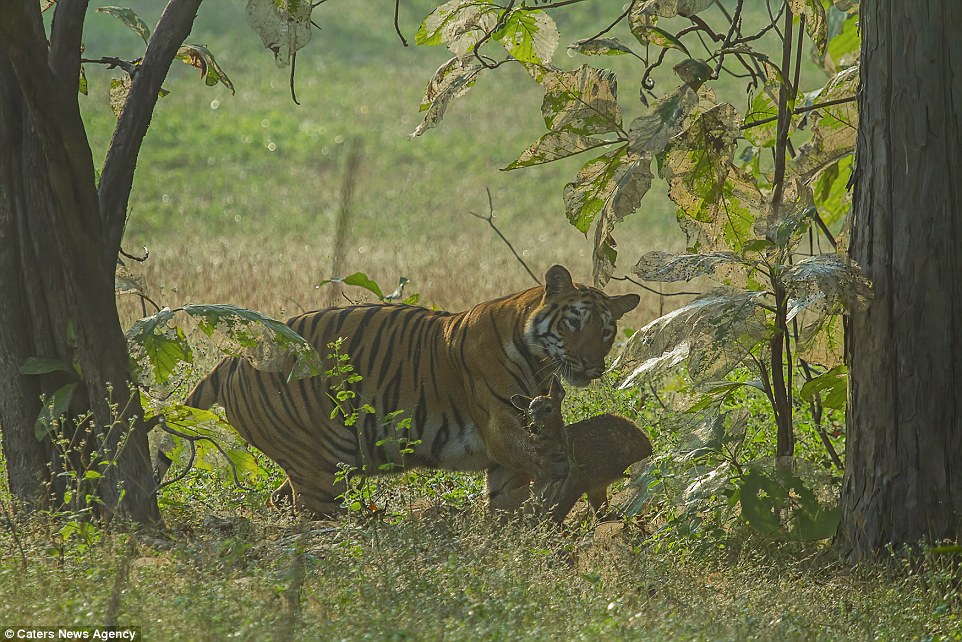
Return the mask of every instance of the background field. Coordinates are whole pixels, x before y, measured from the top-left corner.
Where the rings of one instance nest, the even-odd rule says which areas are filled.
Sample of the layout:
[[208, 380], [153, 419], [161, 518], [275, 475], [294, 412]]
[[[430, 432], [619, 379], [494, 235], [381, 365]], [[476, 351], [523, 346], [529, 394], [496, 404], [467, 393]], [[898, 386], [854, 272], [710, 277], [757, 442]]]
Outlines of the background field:
[[[497, 524], [483, 516], [479, 476], [424, 473], [394, 479], [377, 499], [405, 509], [383, 521], [302, 524], [263, 506], [281, 473], [264, 460], [264, 474], [239, 490], [222, 470], [200, 470], [162, 495], [167, 531], [133, 535], [121, 524], [103, 530], [60, 516], [44, 516], [0, 530], [0, 624], [127, 624], [143, 626], [145, 640], [428, 639], [781, 640], [958, 639], [958, 570], [936, 554], [925, 559], [925, 575], [903, 566], [847, 568], [826, 545], [767, 542], [744, 528], [719, 536], [649, 536], [661, 524], [644, 521], [602, 526], [570, 520], [564, 533], [525, 523]], [[235, 303], [279, 317], [330, 304], [332, 292], [317, 283], [333, 275], [335, 225], [346, 181], [354, 181], [345, 254], [338, 276], [362, 270], [389, 288], [405, 275], [425, 305], [456, 310], [533, 284], [491, 229], [468, 212], [486, 213], [491, 189], [498, 225], [537, 273], [561, 262], [581, 281], [590, 281], [590, 242], [565, 221], [561, 190], [587, 158], [512, 172], [499, 172], [544, 131], [539, 112], [542, 92], [527, 76], [509, 66], [489, 75], [450, 108], [440, 128], [412, 141], [421, 93], [447, 51], [401, 45], [392, 28], [392, 1], [335, 0], [319, 5], [314, 19], [323, 27], [298, 57], [297, 106], [289, 97], [287, 69], [278, 69], [246, 24], [242, 2], [206, 0], [190, 41], [207, 44], [238, 89], [203, 86], [198, 70], [175, 62], [165, 87], [172, 92], [158, 104], [136, 174], [125, 246], [133, 254], [148, 246], [150, 259], [132, 268], [144, 274], [151, 299], [171, 308], [187, 302]], [[657, 184], [617, 234], [623, 275], [644, 251], [684, 246], [663, 186]], [[647, 427], [659, 450], [677, 438], [657, 422], [659, 407], [649, 395], [619, 395], [601, 382], [565, 401], [569, 419], [616, 409]], [[622, 10], [623, 0], [597, 0], [563, 18], [561, 64], [612, 64], [622, 80], [621, 96], [634, 96], [641, 71], [631, 60], [566, 58], [564, 44], [599, 31]], [[101, 164], [115, 120], [106, 102], [110, 72], [87, 66], [91, 94], [83, 102], [96, 164]], [[112, 17], [94, 13], [89, 16], [85, 56], [138, 56], [143, 44]], [[642, 292], [643, 303], [624, 325], [637, 328], [677, 301]], [[411, 42], [419, 22], [436, 2], [407, 0], [401, 3], [401, 28]], [[161, 4], [145, 0], [132, 4], [150, 25], [155, 23]], [[747, 95], [735, 82], [720, 91], [741, 110]], [[121, 300], [125, 324], [143, 313], [139, 300]], [[761, 20], [763, 3], [749, 2], [748, 21]], [[669, 64], [656, 80], [673, 87]], [[212, 350], [197, 365], [201, 371], [217, 357]], [[346, 170], [353, 152], [360, 159], [355, 173]], [[640, 103], [627, 107], [626, 120], [642, 110]], [[638, 289], [613, 282], [610, 292]]]

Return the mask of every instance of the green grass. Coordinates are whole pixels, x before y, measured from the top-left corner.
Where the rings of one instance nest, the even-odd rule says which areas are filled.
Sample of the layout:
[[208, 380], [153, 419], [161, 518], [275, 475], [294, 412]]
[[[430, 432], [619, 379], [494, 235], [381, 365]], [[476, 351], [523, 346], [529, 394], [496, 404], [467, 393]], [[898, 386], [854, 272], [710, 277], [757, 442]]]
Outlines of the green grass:
[[575, 529], [563, 534], [551, 528], [491, 522], [473, 508], [389, 523], [290, 523], [258, 511], [221, 518], [196, 510], [161, 533], [131, 535], [118, 528], [88, 546], [73, 538], [64, 546], [50, 546], [58, 524], [37, 518], [17, 527], [29, 561], [22, 566], [8, 529], [0, 535], [0, 620], [3, 624], [86, 625], [103, 624], [112, 608], [120, 625], [142, 626], [145, 640], [283, 639], [458, 640], [870, 640], [959, 639], [957, 576], [948, 563], [933, 556], [924, 575], [877, 567], [847, 568], [822, 547], [772, 544], [743, 534], [732, 537], [723, 549], [681, 541], [660, 548], [646, 542], [644, 530], [612, 523], [594, 530]]

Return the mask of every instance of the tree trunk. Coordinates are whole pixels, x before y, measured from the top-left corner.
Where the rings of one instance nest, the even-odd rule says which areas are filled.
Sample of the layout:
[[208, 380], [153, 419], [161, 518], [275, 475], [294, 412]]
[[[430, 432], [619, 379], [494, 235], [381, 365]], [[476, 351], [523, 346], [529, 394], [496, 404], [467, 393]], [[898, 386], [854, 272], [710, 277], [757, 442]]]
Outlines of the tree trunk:
[[[73, 472], [93, 470], [105, 476], [96, 490], [108, 514], [120, 513], [142, 523], [160, 519], [138, 392], [130, 384], [129, 357], [116, 309], [113, 284], [116, 250], [111, 257], [101, 216], [91, 155], [76, 99], [76, 77], [60, 78], [57, 73], [73, 74], [71, 63], [47, 65], [47, 45], [37, 5], [29, 0], [11, 0], [0, 5], [0, 99], [5, 116], [0, 122], [4, 150], [0, 156], [0, 228], [4, 270], [0, 275], [4, 312], [1, 318], [12, 322], [0, 335], [0, 387], [12, 397], [0, 404], [0, 416], [12, 490], [29, 505], [34, 504], [41, 491], [33, 424], [41, 408], [38, 392], [48, 396], [76, 374], [72, 371], [40, 376], [22, 376], [18, 370], [27, 356], [51, 357], [71, 367], [78, 363], [82, 378], [74, 392], [70, 414], [90, 413], [84, 424], [65, 429]], [[86, 4], [68, 1], [59, 4], [52, 29], [55, 34], [59, 24], [81, 29]], [[95, 450], [114, 462], [105, 468], [86, 459]], [[63, 53], [79, 62], [79, 46]], [[45, 464], [55, 466], [59, 460], [48, 450]], [[65, 26], [60, 28], [65, 41], [69, 39]], [[29, 453], [29, 459], [19, 460], [20, 452]]]
[[28, 161], [24, 152], [24, 138], [27, 128], [27, 109], [17, 88], [16, 78], [6, 59], [0, 56], [0, 142], [0, 217], [0, 343], [0, 428], [2, 432], [2, 447], [6, 457], [10, 491], [23, 508], [32, 509], [42, 507], [45, 482], [49, 481], [49, 445], [36, 439], [32, 425], [39, 412], [40, 383], [36, 378], [20, 376], [19, 369], [28, 357], [43, 354], [42, 347], [32, 345], [29, 328], [32, 315], [25, 290], [38, 284], [28, 284], [21, 278], [24, 259], [19, 242], [17, 213], [42, 206], [35, 202], [28, 206], [24, 201], [31, 193], [25, 189], [31, 172], [37, 166]]
[[857, 560], [876, 556], [886, 548], [962, 536], [962, 326], [962, 85], [962, 4], [955, 0], [874, 0], [861, 3], [862, 50], [860, 108], [853, 223], [850, 253], [874, 284], [875, 297], [867, 312], [853, 314], [848, 329], [847, 354], [850, 376], [847, 461], [842, 496], [843, 516], [835, 543]]

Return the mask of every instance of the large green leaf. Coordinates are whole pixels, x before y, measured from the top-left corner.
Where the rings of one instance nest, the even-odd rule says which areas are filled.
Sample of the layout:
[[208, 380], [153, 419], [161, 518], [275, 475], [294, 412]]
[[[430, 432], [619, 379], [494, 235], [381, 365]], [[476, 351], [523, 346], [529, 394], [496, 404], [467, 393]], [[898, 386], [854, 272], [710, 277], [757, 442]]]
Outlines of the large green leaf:
[[182, 330], [171, 323], [176, 312], [166, 307], [155, 314], [135, 322], [126, 334], [131, 356], [134, 363], [134, 375], [143, 384], [149, 387], [151, 382], [165, 385], [180, 363], [192, 363], [192, 351]]
[[503, 169], [510, 170], [550, 162], [578, 154], [585, 151], [608, 145], [611, 141], [581, 135], [570, 131], [550, 131], [530, 146], [513, 162]]
[[514, 9], [503, 22], [503, 26], [493, 34], [494, 39], [501, 43], [513, 58], [523, 63], [542, 65], [549, 65], [559, 42], [559, 33], [552, 18], [546, 12], [536, 9], [530, 9], [523, 6]]
[[545, 95], [542, 105], [542, 113], [547, 129], [554, 131], [565, 131], [585, 136], [614, 132], [620, 130], [622, 119], [620, 107], [617, 101], [617, 84], [614, 72], [583, 65], [572, 71], [548, 69], [541, 76], [539, 82], [545, 87]]
[[487, 38], [497, 24], [503, 10], [494, 3], [482, 0], [452, 0], [439, 6], [426, 17], [420, 26], [415, 38], [415, 44], [429, 46], [444, 44], [457, 59], [463, 62], [468, 55], [473, 53], [475, 46], [482, 40]]
[[197, 320], [201, 329], [210, 337], [219, 332], [231, 342], [225, 349], [229, 354], [246, 357], [256, 368], [275, 371], [289, 371], [289, 379], [297, 379], [315, 376], [323, 372], [322, 360], [313, 346], [284, 323], [256, 311], [230, 305], [216, 304], [186, 305], [184, 311]]
[[678, 254], [661, 251], [650, 251], [640, 258], [632, 270], [637, 276], [647, 281], [669, 282], [688, 281], [698, 276], [714, 274], [717, 269], [723, 266], [740, 263], [742, 259], [736, 254], [729, 252], [713, 252], [697, 254]]
[[289, 65], [294, 54], [310, 41], [312, 30], [311, 20], [312, 4], [311, 0], [248, 0], [246, 8], [248, 25], [261, 37], [263, 46], [274, 53], [276, 66], [283, 67]]
[[71, 366], [59, 359], [51, 358], [28, 357], [19, 369], [20, 374], [29, 375], [35, 375], [46, 374], [59, 371], [66, 372], [72, 372]]
[[767, 320], [759, 304], [765, 293], [720, 288], [698, 298], [690, 303], [651, 322], [634, 334], [628, 341], [620, 361], [627, 365], [635, 362], [643, 363], [654, 358], [661, 358], [672, 352], [681, 353], [680, 345], [688, 344], [687, 358], [689, 375], [697, 383], [719, 380], [747, 358], [750, 350], [768, 336]]
[[623, 145], [587, 162], [579, 172], [575, 180], [564, 187], [564, 201], [569, 222], [586, 235], [595, 218], [605, 205], [614, 190], [616, 177], [628, 153], [627, 147]]
[[674, 91], [655, 102], [645, 114], [636, 118], [630, 123], [628, 131], [630, 150], [637, 154], [657, 154], [666, 147], [670, 139], [682, 129], [685, 120], [698, 103], [698, 94], [685, 83]]
[[825, 407], [841, 411], [845, 409], [847, 398], [848, 373], [846, 365], [839, 365], [813, 378], [805, 383], [800, 390], [800, 396], [807, 401], [813, 401], [817, 400]]
[[812, 184], [814, 203], [825, 225], [831, 226], [842, 220], [851, 210], [852, 204], [851, 193], [848, 188], [854, 166], [854, 155], [849, 153], [820, 172]]
[[453, 57], [441, 66], [436, 72], [426, 89], [420, 104], [420, 111], [427, 111], [422, 121], [411, 135], [412, 138], [423, 134], [426, 130], [436, 127], [443, 118], [447, 108], [451, 101], [463, 95], [475, 85], [478, 75], [486, 68], [479, 64], [462, 62], [458, 57]]
[[[791, 173], [804, 181], [808, 181], [826, 167], [851, 154], [854, 150], [858, 125], [858, 114], [856, 102], [852, 101], [821, 108], [812, 118], [816, 120], [812, 128], [812, 139], [800, 148], [797, 156], [790, 161], [788, 168]], [[832, 77], [823, 88], [806, 96], [806, 102], [812, 104], [829, 102], [837, 100], [855, 98], [859, 80], [859, 67], [855, 66], [844, 70]]]
[[780, 470], [769, 471], [753, 464], [743, 477], [739, 499], [743, 516], [753, 528], [766, 535], [783, 537], [794, 540], [812, 541], [833, 537], [841, 515], [839, 506], [823, 504], [800, 476], [792, 472]]
[[801, 309], [807, 309], [822, 313], [830, 313], [845, 309], [846, 311], [863, 310], [867, 307], [872, 297], [872, 286], [869, 280], [864, 277], [858, 264], [848, 257], [836, 254], [821, 254], [800, 261], [783, 274], [782, 280], [790, 297], [790, 314], [793, 318]]
[[163, 414], [164, 422], [187, 437], [172, 435], [174, 446], [166, 454], [176, 461], [186, 465], [185, 453], [188, 449], [188, 437], [195, 444], [196, 457], [193, 463], [199, 468], [206, 470], [216, 470], [222, 467], [220, 457], [225, 457], [230, 463], [240, 479], [255, 480], [263, 473], [255, 458], [241, 443], [235, 430], [217, 414], [212, 411], [181, 405], [163, 408], [158, 414]]

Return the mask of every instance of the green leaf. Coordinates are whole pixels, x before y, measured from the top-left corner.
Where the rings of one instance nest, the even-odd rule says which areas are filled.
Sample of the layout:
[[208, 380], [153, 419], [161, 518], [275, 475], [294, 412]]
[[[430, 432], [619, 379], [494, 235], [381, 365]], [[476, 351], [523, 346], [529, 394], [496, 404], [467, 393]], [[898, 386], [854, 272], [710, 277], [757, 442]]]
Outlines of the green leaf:
[[627, 216], [637, 210], [643, 197], [650, 189], [653, 178], [650, 168], [651, 160], [650, 156], [638, 155], [629, 152], [622, 156], [611, 181], [612, 188], [597, 224], [593, 254], [593, 279], [595, 286], [602, 287], [607, 283], [613, 272], [617, 256], [616, 243], [612, 235], [615, 225], [619, 223]]
[[120, 78], [115, 78], [111, 79], [109, 89], [109, 102], [114, 115], [119, 118], [129, 94], [132, 82], [131, 78], [125, 71]]
[[37, 375], [60, 371], [71, 373], [73, 371], [71, 367], [60, 359], [35, 357], [28, 357], [19, 369], [20, 374], [27, 375]]
[[435, 127], [441, 122], [448, 106], [451, 101], [463, 95], [474, 86], [478, 76], [485, 68], [479, 64], [464, 64], [457, 57], [453, 57], [445, 63], [436, 71], [435, 75], [428, 85], [420, 102], [420, 111], [427, 111], [422, 121], [410, 136], [414, 138]]
[[679, 222], [686, 233], [690, 250], [705, 251], [723, 250], [741, 252], [743, 243], [752, 238], [753, 226], [762, 208], [763, 198], [753, 178], [732, 164], [738, 133], [738, 116], [733, 106], [721, 103], [700, 115], [682, 132], [673, 138], [665, 153], [659, 156], [660, 173], [669, 183], [669, 196], [679, 208]]
[[735, 264], [742, 261], [738, 255], [730, 252], [719, 252], [696, 254], [679, 254], [661, 251], [649, 251], [639, 260], [632, 270], [638, 276], [644, 280], [649, 281], [668, 282], [689, 281], [698, 276], [714, 274], [716, 270], [722, 266]]
[[205, 85], [214, 86], [219, 82], [223, 84], [235, 94], [235, 90], [233, 84], [223, 70], [218, 64], [206, 45], [199, 45], [186, 43], [177, 50], [176, 58], [201, 70], [201, 77], [205, 79]]
[[585, 234], [599, 213], [603, 213], [596, 237], [596, 255], [600, 248], [614, 248], [610, 234], [613, 226], [637, 208], [641, 199], [651, 185], [650, 158], [630, 153], [626, 146], [622, 145], [586, 163], [573, 182], [567, 184], [564, 189], [564, 201], [569, 222]]
[[821, 0], [789, 0], [789, 4], [793, 12], [797, 16], [805, 15], [805, 27], [806, 31], [815, 44], [818, 51], [823, 53], [827, 39], [827, 24], [825, 10], [822, 4]]
[[546, 70], [539, 81], [545, 87], [545, 95], [542, 105], [542, 113], [547, 129], [554, 131], [565, 131], [584, 136], [609, 133], [620, 130], [622, 119], [620, 107], [617, 101], [617, 82], [613, 72], [584, 65], [571, 71]]
[[38, 441], [45, 439], [50, 432], [55, 421], [59, 421], [61, 417], [68, 412], [70, 403], [74, 389], [78, 386], [78, 382], [73, 382], [67, 384], [56, 390], [50, 398], [46, 400], [41, 410], [35, 423], [35, 435]]
[[688, 345], [687, 355], [689, 376], [697, 383], [719, 380], [748, 357], [749, 351], [769, 335], [766, 316], [757, 305], [765, 293], [723, 288], [717, 288], [682, 307], [654, 320], [635, 333], [629, 340], [620, 359], [620, 363], [645, 362], [654, 358], [661, 358], [670, 352], [682, 353], [681, 344]]
[[847, 390], [848, 374], [846, 365], [839, 365], [813, 378], [805, 383], [800, 390], [800, 396], [808, 402], [819, 401], [823, 407], [844, 411], [847, 399]]
[[246, 7], [248, 25], [259, 35], [264, 47], [274, 53], [276, 67], [284, 67], [289, 65], [294, 54], [310, 41], [312, 30], [311, 20], [312, 4], [311, 0], [248, 0]]
[[[253, 481], [263, 474], [255, 457], [240, 444], [224, 446], [225, 437], [237, 435], [236, 431], [217, 414], [209, 410], [194, 408], [180, 404], [164, 408], [161, 412], [166, 423], [187, 436], [193, 438], [197, 451], [195, 465], [204, 470], [214, 470], [221, 469], [224, 455], [232, 463], [240, 478]], [[178, 462], [186, 459], [187, 441], [180, 436], [172, 435], [175, 447], [166, 453]], [[223, 453], [212, 446], [211, 441], [222, 445]]]
[[180, 363], [192, 363], [192, 351], [182, 330], [170, 323], [176, 313], [167, 307], [155, 314], [137, 321], [126, 333], [131, 355], [136, 365], [133, 372], [146, 384], [151, 380], [161, 384], [166, 383]]
[[742, 515], [750, 525], [762, 534], [770, 536], [775, 534], [782, 528], [778, 514], [783, 489], [770, 478], [752, 467], [742, 479], [739, 502], [741, 507]]
[[848, 154], [826, 168], [819, 174], [812, 185], [814, 203], [824, 223], [831, 227], [846, 217], [851, 210], [852, 204], [851, 194], [848, 188], [854, 166], [854, 154]]
[[674, 91], [655, 102], [645, 114], [633, 120], [629, 126], [629, 147], [632, 152], [638, 154], [656, 154], [662, 151], [668, 143], [669, 139], [681, 130], [685, 120], [698, 103], [697, 93], [688, 84], [683, 84]]
[[361, 287], [373, 293], [379, 300], [383, 301], [385, 297], [379, 285], [365, 274], [360, 271], [346, 277], [333, 277], [327, 280], [321, 281], [318, 286], [330, 283], [335, 283]]
[[114, 16], [122, 21], [128, 28], [141, 37], [147, 45], [150, 35], [150, 30], [146, 23], [131, 9], [126, 7], [108, 6], [96, 8], [96, 11]]
[[836, 254], [822, 254], [803, 259], [794, 265], [782, 275], [782, 280], [790, 297], [789, 321], [803, 309], [808, 309], [823, 314], [837, 312], [841, 308], [849, 311], [866, 309], [873, 295], [871, 282], [864, 277], [858, 264], [848, 257]]
[[439, 6], [426, 17], [420, 26], [415, 37], [415, 44], [426, 46], [445, 45], [458, 60], [463, 61], [467, 55], [472, 53], [478, 42], [487, 37], [497, 24], [503, 10], [492, 2], [480, 0], [452, 0]]
[[543, 11], [522, 6], [512, 10], [500, 29], [493, 34], [493, 38], [502, 44], [510, 55], [519, 62], [538, 65], [549, 65], [559, 42], [559, 33], [552, 18]]
[[599, 55], [612, 56], [628, 54], [633, 54], [632, 50], [623, 44], [616, 38], [590, 38], [576, 41], [568, 46], [568, 50], [577, 52], [586, 55]]
[[823, 65], [828, 72], [833, 73], [855, 64], [859, 60], [860, 54], [861, 40], [858, 29], [859, 18], [856, 14], [846, 16], [838, 33], [831, 36], [827, 45]]
[[681, 51], [690, 57], [691, 54], [685, 45], [679, 39], [669, 32], [653, 25], [646, 27], [640, 27], [633, 32], [640, 41], [648, 43], [665, 48], [675, 49]]
[[289, 371], [288, 380], [311, 377], [323, 373], [322, 361], [315, 348], [286, 324], [259, 312], [231, 305], [186, 305], [184, 311], [199, 321], [200, 328], [210, 337], [218, 330], [235, 343], [233, 350], [227, 350], [229, 354], [246, 358], [256, 368], [273, 371]]
[[610, 141], [585, 136], [569, 131], [550, 131], [524, 151], [519, 158], [504, 168], [505, 171], [550, 162], [575, 155], [585, 151], [610, 144]]
[[778, 109], [776, 103], [770, 94], [774, 89], [767, 85], [752, 99], [743, 121], [746, 125], [767, 120], [769, 122], [759, 125], [752, 126], [742, 130], [746, 139], [757, 147], [773, 147], [776, 141], [778, 122], [777, 124]]
[[78, 92], [86, 96], [88, 94], [88, 81], [85, 72], [85, 68], [83, 64], [81, 64], [80, 71], [80, 77], [78, 83]]

